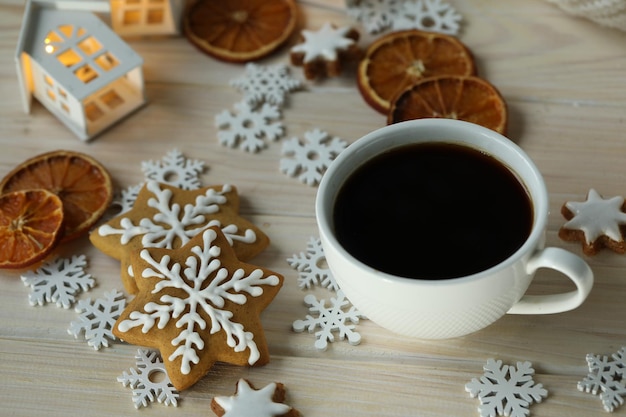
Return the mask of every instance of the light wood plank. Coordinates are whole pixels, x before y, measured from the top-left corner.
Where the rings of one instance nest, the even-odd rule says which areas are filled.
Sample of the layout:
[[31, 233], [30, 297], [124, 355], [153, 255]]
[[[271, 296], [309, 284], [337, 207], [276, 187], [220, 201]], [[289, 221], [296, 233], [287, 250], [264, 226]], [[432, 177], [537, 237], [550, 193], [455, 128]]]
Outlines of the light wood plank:
[[[549, 398], [531, 408], [531, 415], [584, 417], [604, 414], [599, 398], [577, 391], [576, 384], [587, 374], [586, 353], [610, 354], [626, 344], [623, 307], [626, 296], [626, 257], [605, 251], [588, 260], [596, 275], [596, 285], [585, 305], [571, 312], [547, 316], [507, 316], [479, 333], [452, 340], [422, 341], [394, 335], [365, 319], [357, 327], [364, 340], [358, 347], [339, 340], [322, 353], [313, 348], [314, 335], [291, 331], [292, 322], [308, 314], [296, 274], [285, 259], [304, 250], [309, 237], [318, 235], [313, 212], [316, 190], [280, 173], [281, 141], [270, 143], [266, 149], [254, 155], [218, 145], [213, 117], [242, 98], [229, 82], [245, 73], [245, 66], [219, 62], [199, 52], [182, 36], [128, 41], [143, 58], [148, 105], [91, 142], [80, 142], [42, 106], [35, 102], [31, 114], [23, 114], [13, 59], [24, 6], [23, 0], [0, 0], [0, 176], [28, 157], [52, 149], [72, 149], [96, 156], [111, 172], [118, 188], [142, 182], [141, 160], [158, 160], [174, 148], [206, 163], [203, 184], [236, 184], [242, 197], [241, 214], [262, 228], [273, 239], [270, 247], [253, 261], [285, 275], [285, 286], [262, 316], [273, 360], [267, 366], [247, 369], [218, 363], [197, 385], [182, 393], [178, 409], [155, 404], [140, 412], [149, 415], [210, 415], [210, 400], [213, 395], [231, 395], [236, 381], [243, 376], [260, 385], [276, 380], [287, 384], [288, 402], [307, 416], [428, 416], [477, 415], [478, 401], [465, 393], [464, 384], [482, 374], [482, 366], [489, 357], [507, 362], [532, 361], [537, 372], [535, 379], [549, 389]], [[511, 1], [459, 0], [452, 5], [465, 17], [460, 38], [473, 50], [481, 74], [500, 89], [510, 108], [510, 137], [529, 153], [545, 176], [552, 201], [546, 242], [582, 255], [580, 245], [561, 241], [556, 234], [564, 221], [559, 209], [566, 200], [582, 201], [592, 186], [606, 196], [625, 195], [624, 80], [626, 33], [598, 26], [584, 19], [571, 17], [544, 0]], [[129, 391], [115, 379], [134, 364], [135, 346], [119, 343], [97, 352], [66, 332], [77, 313], [50, 305], [33, 307], [17, 272], [0, 272], [0, 391], [3, 395], [2, 415], [18, 416], [83, 414], [93, 416], [130, 415], [135, 413]], [[351, 143], [369, 131], [385, 125], [385, 118], [367, 106], [358, 93], [353, 75], [346, 74], [336, 79], [307, 83], [306, 89], [291, 95], [282, 117], [289, 137], [299, 137], [316, 126]], [[113, 288], [121, 289], [118, 262], [96, 251], [86, 237], [59, 248], [57, 255], [85, 254], [98, 285], [78, 299], [97, 298]], [[354, 25], [345, 12], [343, 0], [300, 0], [301, 27], [315, 28], [327, 21]], [[557, 274], [541, 271], [529, 291], [540, 293], [563, 291], [571, 285]], [[288, 63], [287, 52], [295, 37], [276, 54], [262, 60], [263, 64]], [[365, 47], [376, 35], [362, 33], [361, 44]], [[327, 300], [330, 294], [324, 289], [311, 290]], [[290, 68], [294, 77], [302, 77], [301, 68]]]

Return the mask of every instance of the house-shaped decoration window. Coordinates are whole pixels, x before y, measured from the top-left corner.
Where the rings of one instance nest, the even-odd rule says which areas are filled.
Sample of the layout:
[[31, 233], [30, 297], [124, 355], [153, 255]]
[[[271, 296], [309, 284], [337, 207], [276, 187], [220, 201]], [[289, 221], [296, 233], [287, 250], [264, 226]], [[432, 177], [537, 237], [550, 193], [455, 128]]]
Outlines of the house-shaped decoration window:
[[122, 36], [149, 35], [167, 35], [180, 33], [180, 23], [185, 4], [184, 0], [110, 0], [110, 11], [111, 25], [116, 33]]
[[[16, 53], [17, 72], [20, 79], [25, 112], [30, 112], [32, 96], [56, 116], [82, 140], [88, 140], [141, 106], [145, 103], [142, 59], [102, 21], [91, 12], [71, 9], [72, 2], [57, 2], [50, 0], [29, 0], [26, 5], [25, 14]], [[66, 10], [62, 5], [71, 8]]]

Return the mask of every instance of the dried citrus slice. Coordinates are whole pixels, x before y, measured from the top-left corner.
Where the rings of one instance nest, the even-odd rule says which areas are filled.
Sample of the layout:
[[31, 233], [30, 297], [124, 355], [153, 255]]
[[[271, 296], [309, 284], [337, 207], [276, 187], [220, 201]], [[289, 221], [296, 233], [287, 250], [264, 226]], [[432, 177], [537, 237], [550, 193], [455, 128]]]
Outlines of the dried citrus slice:
[[425, 79], [406, 89], [395, 98], [390, 109], [387, 120], [389, 124], [412, 119], [425, 118], [451, 118], [471, 122], [491, 129], [505, 135], [507, 124], [507, 111], [506, 104], [498, 90], [486, 80], [473, 76], [440, 76]]
[[17, 269], [26, 267], [42, 259], [53, 250], [62, 233], [63, 213], [61, 198], [46, 190], [30, 190], [28, 191], [16, 191], [0, 196], [0, 268]]
[[454, 36], [438, 33], [415, 30], [405, 30], [390, 33], [381, 37], [368, 47], [363, 58], [359, 63], [357, 75], [357, 83], [364, 100], [377, 111], [386, 114], [390, 106], [390, 102], [396, 94], [423, 78], [438, 75], [475, 75], [476, 71], [474, 59], [469, 49]]
[[183, 23], [184, 31], [189, 40], [201, 50], [214, 57], [229, 62], [247, 62], [256, 60], [269, 54], [285, 42], [294, 31], [297, 20], [297, 8], [294, 0], [198, 0], [188, 8], [184, 16]]
[[59, 196], [63, 204], [65, 223], [62, 240], [67, 241], [77, 237], [88, 231], [91, 226], [102, 216], [111, 202], [113, 194], [112, 182], [110, 176], [104, 167], [97, 161], [91, 157], [77, 152], [61, 150], [38, 155], [22, 163], [4, 177], [0, 184], [0, 195], [6, 193], [18, 190], [45, 189]]

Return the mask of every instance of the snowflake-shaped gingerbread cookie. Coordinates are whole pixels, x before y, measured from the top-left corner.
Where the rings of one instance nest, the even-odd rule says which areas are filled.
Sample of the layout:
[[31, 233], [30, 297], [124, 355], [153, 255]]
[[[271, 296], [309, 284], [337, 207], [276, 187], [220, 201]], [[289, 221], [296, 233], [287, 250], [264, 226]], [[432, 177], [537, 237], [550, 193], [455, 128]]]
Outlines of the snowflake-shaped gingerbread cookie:
[[267, 146], [266, 140], [275, 141], [284, 135], [284, 126], [279, 120], [281, 116], [279, 107], [268, 103], [264, 103], [253, 108], [246, 102], [241, 102], [234, 105], [235, 109], [235, 113], [225, 110], [215, 116], [215, 123], [219, 130], [217, 134], [218, 140], [221, 145], [227, 146], [233, 148], [238, 147], [243, 150], [249, 152], [257, 152]]
[[126, 300], [124, 294], [114, 289], [113, 291], [105, 293], [104, 298], [98, 299], [92, 303], [90, 299], [79, 301], [74, 310], [80, 315], [77, 320], [71, 322], [67, 332], [77, 338], [83, 333], [88, 345], [97, 350], [109, 346], [109, 340], [114, 340], [115, 336], [112, 333], [112, 329], [119, 316], [126, 305]]
[[318, 129], [314, 129], [303, 134], [306, 141], [302, 142], [295, 137], [283, 143], [282, 152], [283, 157], [280, 160], [280, 170], [284, 173], [292, 177], [296, 177], [305, 184], [312, 186], [318, 185], [324, 173], [332, 161], [347, 147], [347, 143], [339, 138], [330, 136], [328, 133]]
[[339, 332], [339, 340], [347, 339], [351, 345], [357, 345], [361, 342], [361, 337], [359, 333], [355, 331], [356, 325], [364, 317], [350, 302], [345, 296], [342, 290], [338, 290], [335, 297], [331, 297], [329, 306], [327, 308], [325, 300], [318, 300], [315, 295], [309, 294], [305, 296], [304, 301], [309, 307], [309, 312], [317, 315], [315, 316], [309, 315], [303, 320], [297, 320], [293, 322], [292, 327], [295, 332], [303, 332], [306, 328], [310, 334], [315, 332], [316, 340], [314, 346], [319, 350], [323, 351], [327, 349], [328, 343], [332, 343], [335, 339], [334, 332]]
[[586, 202], [566, 202], [562, 207], [561, 211], [567, 222], [559, 229], [559, 237], [567, 241], [581, 241], [583, 246], [583, 252], [588, 255], [595, 255], [603, 246], [621, 254], [626, 253], [626, 243], [624, 236], [626, 229], [626, 206], [624, 198], [620, 196], [604, 199], [596, 190], [591, 189], [588, 194]]
[[579, 390], [595, 395], [599, 395], [604, 408], [608, 412], [612, 412], [618, 407], [624, 403], [624, 397], [626, 397], [626, 347], [622, 347], [618, 352], [611, 355], [612, 357], [589, 354], [586, 357], [589, 373], [577, 386]]
[[285, 404], [286, 391], [283, 383], [271, 383], [262, 388], [257, 390], [250, 382], [244, 379], [240, 379], [237, 383], [236, 388], [236, 393], [232, 396], [217, 396], [212, 399], [211, 404], [212, 411], [219, 417], [253, 417], [297, 417], [301, 415], [297, 410]]
[[320, 238], [310, 237], [306, 251], [299, 254], [295, 254], [291, 257], [287, 259], [288, 264], [299, 272], [298, 281], [300, 289], [309, 289], [316, 285], [319, 285], [333, 291], [337, 291], [339, 289], [338, 285], [326, 263], [326, 258], [324, 254]]
[[291, 92], [301, 89], [303, 85], [302, 81], [295, 79], [290, 76], [289, 69], [286, 65], [279, 64], [272, 66], [265, 66], [252, 63], [246, 64], [246, 75], [240, 78], [232, 80], [229, 84], [244, 93], [244, 99], [251, 107], [255, 107], [263, 103], [269, 103], [277, 106], [282, 107], [285, 101], [285, 97]]
[[128, 373], [126, 371], [116, 379], [125, 386], [132, 388], [132, 399], [136, 408], [146, 407], [150, 403], [157, 401], [167, 406], [171, 405], [176, 406], [179, 395], [176, 389], [173, 387], [165, 369], [161, 357], [157, 351], [138, 349], [136, 356], [136, 368], [131, 368]]
[[121, 261], [121, 277], [127, 291], [133, 294], [137, 292], [137, 286], [130, 262], [131, 253], [143, 248], [154, 247], [174, 249], [186, 244], [190, 239], [210, 226], [220, 226], [241, 260], [247, 260], [259, 253], [269, 245], [269, 238], [256, 226], [238, 215], [239, 198], [235, 187], [228, 185], [201, 188], [196, 190], [184, 190], [149, 180], [141, 190], [132, 209], [115, 217], [95, 230], [90, 235], [91, 242], [104, 253]]
[[131, 264], [137, 275], [138, 294], [130, 302], [119, 318], [113, 330], [115, 336], [132, 344], [158, 347], [163, 358], [167, 373], [175, 387], [180, 390], [188, 388], [205, 375], [216, 361], [240, 365], [261, 365], [269, 362], [269, 354], [259, 316], [276, 295], [283, 284], [283, 277], [269, 270], [239, 261], [226, 237], [218, 227], [209, 227], [178, 249], [148, 248], [133, 252], [131, 256]]
[[291, 64], [303, 67], [305, 78], [310, 80], [325, 77], [335, 77], [340, 75], [345, 62], [359, 58], [360, 49], [357, 43], [359, 36], [359, 32], [349, 26], [337, 27], [327, 22], [318, 31], [302, 30], [300, 42], [291, 48], [290, 54]]
[[489, 359], [484, 366], [484, 375], [479, 378], [474, 378], [464, 386], [473, 399], [478, 397], [480, 401], [479, 412], [482, 417], [506, 416], [511, 417], [527, 417], [530, 413], [528, 407], [534, 403], [539, 403], [546, 397], [548, 393], [541, 383], [536, 384], [533, 379], [535, 371], [530, 362], [517, 362], [517, 366], [503, 365], [501, 360]]
[[29, 295], [29, 301], [31, 305], [44, 305], [50, 302], [56, 303], [57, 307], [69, 308], [74, 304], [76, 295], [82, 291], [87, 291], [95, 285], [95, 281], [92, 276], [84, 271], [88, 261], [84, 255], [80, 255], [69, 258], [58, 258], [44, 263], [41, 267], [34, 271], [28, 271], [21, 275], [21, 279], [25, 285], [31, 287], [31, 292]]

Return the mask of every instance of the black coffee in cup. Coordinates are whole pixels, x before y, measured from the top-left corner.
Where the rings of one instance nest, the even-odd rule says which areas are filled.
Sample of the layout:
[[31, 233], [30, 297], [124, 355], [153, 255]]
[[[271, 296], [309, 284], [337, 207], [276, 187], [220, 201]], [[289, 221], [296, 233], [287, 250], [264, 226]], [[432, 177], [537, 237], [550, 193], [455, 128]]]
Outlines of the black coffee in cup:
[[339, 242], [352, 256], [375, 269], [394, 275], [412, 278], [433, 280], [460, 277], [483, 271], [502, 262], [515, 252], [528, 238], [533, 224], [533, 207], [526, 188], [512, 171], [492, 156], [464, 145], [440, 142], [402, 145], [372, 158], [355, 170], [340, 188], [335, 201], [333, 213], [334, 231]]

